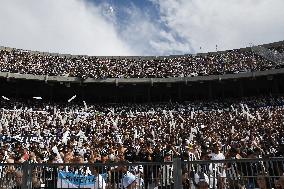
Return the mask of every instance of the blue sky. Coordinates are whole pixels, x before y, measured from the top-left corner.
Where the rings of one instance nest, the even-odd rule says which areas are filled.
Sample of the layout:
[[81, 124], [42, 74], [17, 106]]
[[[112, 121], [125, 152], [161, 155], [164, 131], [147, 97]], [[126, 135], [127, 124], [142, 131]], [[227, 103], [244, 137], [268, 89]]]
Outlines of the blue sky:
[[284, 0], [40, 0], [10, 0], [8, 1], [0, 1], [0, 45], [18, 48], [59, 53], [113, 56], [122, 55], [161, 55], [182, 54], [215, 51], [217, 45], [219, 50], [231, 49], [245, 47], [252, 43], [256, 45], [266, 43], [283, 40], [284, 32], [283, 12]]
[[92, 3], [96, 6], [97, 5], [104, 4], [106, 3], [115, 8], [117, 12], [117, 17], [118, 15], [119, 19], [124, 19], [126, 18], [123, 16], [127, 16], [124, 14], [123, 8], [128, 7], [134, 6], [141, 10], [141, 11], [149, 13], [150, 17], [154, 19], [159, 19], [159, 12], [158, 8], [152, 1], [146, 0], [87, 0]]
[[[103, 7], [101, 11], [102, 11], [102, 15], [106, 16], [110, 20], [114, 20], [117, 32], [123, 39], [127, 41], [129, 36], [125, 28], [127, 28], [132, 22], [133, 24], [133, 19], [136, 20], [135, 13], [141, 19], [147, 20], [151, 20], [151, 24], [155, 25], [155, 27], [162, 31], [171, 32], [165, 23], [161, 20], [161, 16], [159, 10], [159, 6], [150, 0], [92, 0], [88, 1], [95, 6]], [[143, 49], [144, 54], [154, 55], [159, 54], [157, 55], [164, 54], [181, 54], [189, 52], [193, 52], [193, 49], [181, 49], [183, 50], [172, 49], [170, 53], [168, 52], [161, 53], [160, 51], [152, 48], [149, 44], [145, 43], [142, 47], [138, 46], [139, 50]], [[183, 38], [176, 33], [170, 33], [176, 42], [183, 43]], [[159, 41], [167, 41], [167, 39], [162, 36], [159, 36], [155, 34], [151, 35], [155, 35], [155, 39]], [[136, 49], [134, 43], [141, 43], [140, 39], [133, 39], [129, 42], [133, 44], [133, 48]], [[136, 32], [135, 35], [139, 35], [139, 29], [137, 34]], [[151, 30], [154, 32], [158, 30]], [[123, 35], [127, 33], [127, 36]], [[138, 21], [137, 25], [140, 23]]]

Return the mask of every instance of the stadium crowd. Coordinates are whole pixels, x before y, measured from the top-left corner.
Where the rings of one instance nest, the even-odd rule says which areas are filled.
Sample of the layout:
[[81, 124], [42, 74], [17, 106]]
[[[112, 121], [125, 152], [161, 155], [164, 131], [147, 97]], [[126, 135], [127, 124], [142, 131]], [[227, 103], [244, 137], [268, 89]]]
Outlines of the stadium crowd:
[[282, 45], [278, 45], [273, 47], [268, 48], [273, 51], [275, 52], [273, 53], [280, 53], [278, 54], [284, 53], [284, 44], [280, 44]]
[[92, 78], [96, 79], [115, 78], [158, 78], [181, 77], [189, 77], [201, 75], [207, 75], [244, 72], [256, 71], [277, 68], [280, 66], [278, 63], [272, 62], [256, 54], [251, 50], [233, 50], [217, 53], [209, 53], [205, 55], [189, 55], [173, 57], [158, 57], [148, 60], [141, 58], [135, 58], [135, 59], [124, 57], [114, 59], [112, 58], [77, 56], [69, 57], [65, 56], [39, 53], [17, 49], [9, 50], [2, 49], [0, 52], [0, 71], [3, 72], [40, 75], [78, 77], [82, 79]]
[[[87, 104], [85, 101], [81, 103], [55, 103], [39, 101], [19, 101], [2, 99], [1, 103], [0, 126], [0, 163], [20, 163], [28, 162], [33, 163], [81, 163], [132, 162], [167, 162], [178, 156], [187, 163], [193, 160], [215, 160], [272, 157], [284, 157], [284, 96], [272, 97], [267, 96], [238, 99], [229, 99], [221, 101], [200, 101], [184, 103], [134, 104]], [[227, 164], [222, 164], [220, 169], [213, 171], [218, 177], [218, 181], [208, 179], [212, 173], [212, 168], [199, 168], [193, 165], [185, 166], [183, 170], [183, 179], [184, 189], [189, 188], [250, 188], [261, 187], [258, 178], [265, 178], [264, 174], [275, 176], [269, 182], [271, 186], [284, 188], [284, 165], [281, 161], [278, 166], [273, 165], [245, 164], [245, 169], [243, 165]], [[168, 188], [172, 186], [170, 173], [168, 173], [169, 179], [163, 180], [158, 179], [163, 166], [152, 166], [151, 168], [143, 167], [134, 171], [129, 171], [129, 174], [140, 174], [143, 179], [143, 187], [154, 186], [161, 188]], [[126, 171], [122, 166], [95, 170], [100, 174], [107, 174], [108, 178], [103, 182], [110, 183], [116, 183], [122, 177], [120, 173]], [[1, 179], [11, 171], [21, 177], [22, 173], [9, 167], [5, 169], [0, 166]], [[41, 182], [36, 176], [33, 181], [34, 186], [40, 186]], [[201, 183], [194, 180], [200, 177], [204, 178]], [[242, 176], [252, 177], [244, 182]], [[105, 185], [111, 188], [120, 188], [110, 184]], [[52, 176], [52, 182], [45, 183], [48, 187], [54, 180]], [[200, 176], [201, 171], [206, 176]], [[238, 181], [238, 186], [233, 184]], [[51, 175], [50, 172], [44, 175]]]

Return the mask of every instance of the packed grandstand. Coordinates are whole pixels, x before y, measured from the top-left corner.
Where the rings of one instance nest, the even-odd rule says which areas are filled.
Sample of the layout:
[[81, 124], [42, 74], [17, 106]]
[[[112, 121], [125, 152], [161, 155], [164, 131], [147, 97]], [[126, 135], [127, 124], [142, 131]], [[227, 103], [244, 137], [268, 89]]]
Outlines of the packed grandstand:
[[[251, 72], [256, 71], [272, 69], [281, 67], [278, 62], [274, 62], [261, 56], [253, 51], [252, 48], [231, 50], [223, 52], [201, 55], [191, 55], [172, 57], [159, 57], [147, 59], [139, 58], [132, 59], [127, 57], [116, 58], [106, 57], [105, 58], [85, 56], [71, 56], [57, 55], [45, 53], [34, 52], [17, 49], [7, 49], [3, 48], [0, 52], [0, 71], [5, 72], [27, 74], [56, 76], [79, 77], [83, 79], [90, 78], [100, 79], [111, 78], [158, 78], [181, 77], [189, 77], [201, 75], [219, 75], [229, 73]], [[272, 51], [276, 54], [281, 54], [284, 48], [283, 44], [273, 47], [267, 50]]]
[[[38, 97], [33, 100], [20, 97], [1, 96], [0, 131], [0, 138], [1, 142], [0, 163], [72, 163], [149, 162], [158, 162], [171, 161], [175, 158], [179, 158], [183, 161], [209, 160], [274, 158], [284, 156], [284, 96], [280, 94], [263, 94], [259, 96], [185, 102], [135, 103], [89, 103], [85, 101], [76, 101], [76, 95], [67, 101], [56, 102]], [[110, 78], [156, 78], [205, 76], [222, 74], [261, 71], [282, 68], [281, 64], [261, 55], [250, 48], [198, 55], [187, 55], [174, 57], [140, 58], [131, 58], [123, 57], [117, 58], [55, 55], [44, 53], [37, 53], [23, 50], [1, 48], [0, 53], [0, 71], [12, 73], [72, 77], [101, 79]], [[252, 163], [248, 165], [249, 171], [242, 166], [231, 164], [222, 164], [222, 170], [201, 169], [208, 176], [214, 172], [213, 181], [206, 181], [209, 188], [222, 188], [220, 183], [224, 184], [223, 188], [250, 188], [249, 183], [260, 187], [256, 176], [267, 174], [272, 177], [269, 181], [270, 186], [284, 188], [284, 166], [283, 161], [275, 164], [264, 165], [260, 163]], [[136, 185], [137, 188], [148, 188], [161, 187], [161, 183], [155, 182], [155, 178], [159, 176], [162, 166], [153, 166], [150, 168], [144, 167], [126, 174], [136, 174], [143, 179], [143, 185]], [[199, 170], [197, 166], [193, 166], [182, 171], [184, 188], [201, 188], [193, 182]], [[111, 174], [116, 173], [122, 178], [119, 167], [106, 168], [97, 170], [99, 174]], [[117, 182], [110, 176], [103, 180], [97, 180], [105, 185], [100, 188], [115, 188], [119, 187], [108, 183]], [[284, 45], [269, 48], [275, 55], [283, 53]], [[0, 166], [2, 179], [9, 174], [10, 167]], [[36, 178], [33, 182], [34, 188], [39, 188], [42, 184], [51, 185]], [[237, 184], [228, 180], [214, 180], [216, 176], [241, 181]], [[48, 170], [43, 174], [48, 174], [52, 181], [56, 178], [49, 175], [55, 170]], [[23, 176], [22, 172], [18, 170], [11, 170], [18, 176]], [[246, 178], [241, 180], [240, 176], [249, 177], [256, 177], [251, 180]], [[79, 174], [91, 174], [87, 169]], [[170, 180], [168, 189], [173, 185]]]

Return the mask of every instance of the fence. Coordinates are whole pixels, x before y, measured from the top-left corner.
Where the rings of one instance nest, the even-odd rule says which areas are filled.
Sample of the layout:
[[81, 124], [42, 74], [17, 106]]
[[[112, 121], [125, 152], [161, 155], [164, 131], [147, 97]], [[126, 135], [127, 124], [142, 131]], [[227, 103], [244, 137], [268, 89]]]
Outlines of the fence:
[[72, 188], [117, 189], [125, 188], [130, 189], [152, 189], [156, 188], [179, 189], [212, 188], [221, 188], [225, 189], [244, 188], [250, 189], [257, 188], [262, 188], [264, 184], [269, 188], [280, 188], [280, 181], [284, 185], [284, 177], [283, 173], [284, 167], [284, 158], [272, 158], [268, 159], [243, 159], [239, 160], [231, 159], [229, 160], [183, 161], [176, 159], [172, 162], [115, 163], [99, 164], [41, 164], [34, 163], [14, 164], [0, 163], [0, 188], [10, 189], [15, 188], [21, 189], [44, 188]]

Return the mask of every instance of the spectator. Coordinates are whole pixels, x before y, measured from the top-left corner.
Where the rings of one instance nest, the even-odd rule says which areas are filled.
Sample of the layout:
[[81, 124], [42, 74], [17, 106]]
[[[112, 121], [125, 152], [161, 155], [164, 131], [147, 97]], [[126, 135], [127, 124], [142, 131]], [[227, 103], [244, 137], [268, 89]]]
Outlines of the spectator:
[[208, 176], [204, 173], [199, 173], [197, 174], [196, 172], [195, 177], [195, 181], [197, 188], [198, 189], [209, 189], [209, 180]]
[[[255, 53], [252, 49], [242, 50], [230, 50], [223, 52], [213, 53], [208, 53], [204, 55], [191, 55], [172, 57], [159, 57], [148, 60], [145, 58], [137, 58], [135, 59], [126, 57], [124, 58], [106, 58], [79, 56], [68, 57], [64, 56], [38, 53], [17, 49], [2, 49], [0, 52], [0, 71], [5, 72], [26, 74], [71, 77], [78, 77], [82, 79], [92, 78], [96, 79], [115, 78], [157, 78], [180, 77], [189, 77], [201, 75], [212, 75], [228, 73], [235, 73], [257, 71], [278, 68], [281, 66], [278, 62], [271, 61]], [[281, 52], [283, 52], [283, 45], [273, 47], [272, 49], [277, 55]]]
[[[214, 160], [272, 157], [279, 157], [283, 155], [283, 146], [284, 138], [283, 133], [284, 97], [280, 96], [272, 97], [254, 97], [238, 99], [225, 99], [221, 102], [217, 101], [204, 102], [200, 101], [190, 102], [186, 104], [182, 103], [154, 104], [88, 104], [88, 109], [79, 104], [58, 104], [51, 102], [32, 103], [19, 100], [1, 101], [0, 120], [1, 143], [0, 160], [4, 163], [11, 161], [18, 163], [84, 163], [88, 162], [93, 163], [123, 162], [127, 160], [133, 162], [161, 162], [165, 160], [169, 161], [176, 157], [182, 158], [189, 166], [183, 166], [184, 183], [191, 185], [195, 174], [201, 172], [211, 176], [209, 186], [222, 187], [239, 183], [238, 187], [256, 187], [256, 177], [263, 171], [267, 172], [270, 176], [279, 177], [283, 175], [283, 169], [282, 162], [275, 162], [264, 164], [259, 162], [225, 163], [211, 163], [190, 164], [195, 160]], [[172, 178], [171, 166], [165, 165], [139, 168], [138, 166], [127, 170], [137, 177], [144, 179], [144, 187], [157, 185], [160, 180], [160, 187], [170, 187]], [[56, 182], [58, 173], [63, 167], [56, 169], [44, 167], [40, 170], [34, 170], [34, 183], [39, 187], [41, 183], [52, 188]], [[106, 175], [106, 181], [109, 187], [116, 188], [111, 184], [116, 183], [118, 188], [124, 173], [119, 166], [103, 166], [97, 170], [101, 176]], [[85, 175], [92, 171], [83, 166], [79, 167], [70, 166], [63, 169]], [[5, 178], [20, 170], [1, 166], [1, 178]], [[46, 176], [47, 180], [42, 183], [36, 179], [42, 174]], [[246, 176], [250, 179], [242, 179]], [[167, 174], [167, 178], [163, 177]]]

